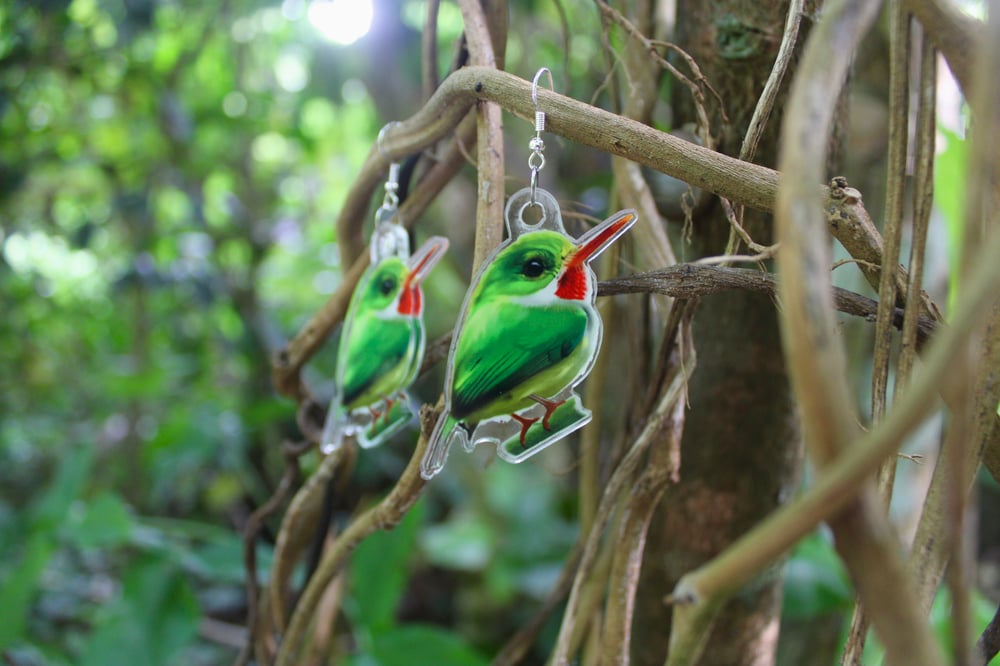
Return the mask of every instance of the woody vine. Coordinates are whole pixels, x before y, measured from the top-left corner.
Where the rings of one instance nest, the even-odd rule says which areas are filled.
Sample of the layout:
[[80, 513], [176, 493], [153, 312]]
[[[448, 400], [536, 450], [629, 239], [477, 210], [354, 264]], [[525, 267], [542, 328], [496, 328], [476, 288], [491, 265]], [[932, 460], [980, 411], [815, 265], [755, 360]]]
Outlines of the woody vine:
[[[838, 177], [823, 186], [828, 144], [837, 102], [860, 41], [877, 16], [880, 3], [846, 0], [826, 3], [807, 38], [797, 39], [793, 26], [803, 7], [792, 2], [784, 37], [802, 56], [794, 72], [778, 61], [771, 77], [792, 82], [781, 122], [782, 147], [775, 170], [751, 162], [714, 151], [712, 119], [717, 94], [692, 58], [682, 76], [698, 109], [700, 146], [631, 119], [632, 108], [616, 113], [543, 89], [537, 94], [547, 113], [547, 132], [616, 156], [614, 178], [620, 203], [640, 211], [643, 272], [604, 280], [597, 294], [640, 293], [665, 306], [648, 390], [636, 396], [637, 411], [608, 465], [605, 485], [582, 489], [581, 537], [537, 617], [512, 636], [493, 663], [517, 664], [536, 638], [546, 616], [566, 602], [551, 662], [568, 664], [583, 648], [585, 629], [602, 603], [600, 663], [628, 663], [646, 533], [663, 490], [686, 473], [680, 451], [688, 383], [699, 361], [691, 324], [700, 297], [724, 290], [753, 290], [773, 295], [806, 450], [817, 472], [812, 484], [720, 553], [662, 592], [673, 606], [667, 664], [697, 664], [724, 601], [778, 561], [799, 539], [826, 522], [860, 598], [846, 654], [860, 654], [869, 621], [893, 664], [943, 664], [946, 660], [927, 627], [928, 606], [950, 560], [960, 663], [977, 663], [997, 652], [989, 627], [977, 642], [962, 606], [969, 590], [963, 523], [971, 478], [980, 465], [1000, 479], [1000, 384], [993, 375], [1000, 362], [1000, 279], [996, 163], [1000, 148], [1000, 85], [991, 68], [1000, 58], [1000, 4], [992, 2], [989, 23], [967, 19], [942, 0], [890, 2], [894, 94], [906, 101], [907, 63], [914, 57], [924, 65], [912, 85], [919, 95], [918, 130], [912, 139], [905, 130], [907, 105], [896, 104], [890, 123], [888, 203], [880, 234], [858, 190]], [[410, 227], [465, 163], [473, 144], [478, 177], [475, 246], [476, 266], [502, 240], [505, 168], [500, 109], [528, 123], [534, 114], [529, 80], [503, 71], [506, 4], [461, 0], [469, 62], [437, 85], [430, 75], [424, 88], [435, 90], [420, 110], [388, 130], [379, 149], [373, 146], [340, 211], [335, 227], [346, 269], [342, 285], [274, 359], [273, 374], [278, 391], [298, 402], [303, 443], [285, 445], [287, 470], [271, 501], [257, 512], [248, 527], [246, 552], [251, 610], [249, 641], [239, 662], [296, 664], [316, 637], [320, 606], [336, 608], [337, 580], [354, 548], [373, 532], [395, 527], [427, 487], [418, 468], [442, 403], [422, 407], [421, 433], [408, 465], [388, 495], [332, 537], [301, 595], [290, 604], [289, 579], [319, 520], [324, 491], [354, 452], [349, 446], [325, 456], [315, 473], [299, 487], [299, 455], [315, 455], [323, 413], [300, 372], [341, 321], [358, 280], [367, 266], [363, 232], [369, 203], [391, 162], [436, 145], [438, 157], [398, 210], [403, 224]], [[900, 165], [910, 145], [917, 156], [915, 245], [925, 236], [933, 127], [933, 55], [939, 48], [971, 104], [976, 140], [971, 162], [961, 296], [947, 322], [921, 288], [922, 258], [915, 252], [906, 270], [898, 264], [904, 192]], [[638, 164], [656, 170], [722, 198], [734, 236], [752, 253], [704, 262], [678, 263]], [[889, 525], [884, 503], [892, 475], [875, 476], [912, 430], [937, 408], [940, 399], [949, 413], [949, 426], [913, 545], [907, 555]], [[874, 423], [868, 433], [858, 429], [834, 314], [838, 309], [875, 320], [876, 347]], [[645, 36], [651, 26], [598, 1], [601, 17], [640, 53], [652, 53], [657, 69], [675, 48]], [[830, 238], [838, 239], [879, 294], [877, 302], [831, 287]], [[256, 582], [253, 544], [262, 521], [285, 505], [273, 567], [265, 585]], [[892, 329], [901, 329], [904, 391], [885, 399]], [[774, 214], [775, 243], [757, 243], [742, 225], [745, 208]], [[581, 463], [581, 485], [596, 464], [598, 443], [591, 437]], [[442, 361], [449, 339], [431, 342], [422, 370]], [[715, 265], [775, 259], [776, 272]], [[763, 95], [754, 116], [772, 117], [774, 100]], [[599, 365], [587, 389], [597, 396], [603, 376]], [[917, 49], [910, 43], [912, 29], [927, 36]]]

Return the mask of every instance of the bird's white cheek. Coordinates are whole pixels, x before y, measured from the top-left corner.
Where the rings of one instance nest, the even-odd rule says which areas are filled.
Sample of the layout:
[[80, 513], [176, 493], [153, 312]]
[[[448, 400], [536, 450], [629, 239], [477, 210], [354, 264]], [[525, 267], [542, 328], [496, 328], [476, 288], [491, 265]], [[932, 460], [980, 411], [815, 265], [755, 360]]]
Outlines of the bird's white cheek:
[[559, 299], [555, 294], [558, 285], [556, 279], [552, 279], [542, 288], [530, 294], [513, 298], [511, 302], [527, 306], [543, 306], [551, 304]]
[[398, 303], [399, 299], [397, 298], [389, 305], [375, 313], [376, 317], [382, 320], [392, 320], [399, 319], [402, 317], [398, 313]]

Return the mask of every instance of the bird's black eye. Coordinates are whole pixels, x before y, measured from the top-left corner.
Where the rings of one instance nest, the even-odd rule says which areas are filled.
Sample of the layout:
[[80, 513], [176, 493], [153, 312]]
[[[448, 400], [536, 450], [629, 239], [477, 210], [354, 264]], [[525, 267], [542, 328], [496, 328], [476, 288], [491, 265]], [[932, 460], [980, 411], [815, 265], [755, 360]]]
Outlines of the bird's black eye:
[[395, 289], [396, 285], [395, 279], [391, 278], [386, 278], [381, 282], [380, 286], [380, 290], [383, 295], [389, 295]]
[[546, 268], [544, 263], [541, 259], [535, 258], [530, 258], [526, 260], [522, 266], [521, 271], [524, 276], [530, 278], [536, 278], [543, 274]]

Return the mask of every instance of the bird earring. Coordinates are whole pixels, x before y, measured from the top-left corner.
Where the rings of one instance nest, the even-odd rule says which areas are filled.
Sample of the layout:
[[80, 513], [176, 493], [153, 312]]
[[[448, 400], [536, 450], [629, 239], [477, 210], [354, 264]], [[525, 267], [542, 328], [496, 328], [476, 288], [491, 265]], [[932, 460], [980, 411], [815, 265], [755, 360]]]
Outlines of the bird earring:
[[370, 265], [358, 282], [347, 310], [338, 351], [334, 392], [322, 435], [321, 448], [324, 453], [331, 453], [340, 447], [345, 436], [354, 435], [362, 448], [376, 447], [412, 420], [414, 412], [407, 389], [415, 378], [422, 362], [425, 346], [425, 334], [422, 313], [423, 298], [421, 283], [446, 252], [449, 244], [445, 237], [431, 236], [412, 257], [409, 248], [409, 237], [398, 216], [398, 185], [399, 163], [393, 163], [390, 168], [383, 204], [375, 214], [375, 228], [370, 241]]
[[535, 106], [535, 135], [529, 143], [530, 186], [511, 195], [504, 210], [508, 236], [484, 263], [468, 289], [449, 351], [444, 410], [437, 422], [421, 464], [421, 475], [429, 480], [443, 469], [450, 447], [460, 444], [469, 452], [482, 442], [496, 445], [499, 457], [510, 462], [521, 462], [590, 422], [591, 414], [573, 389], [590, 373], [602, 341], [602, 322], [595, 307], [596, 277], [589, 263], [638, 220], [635, 210], [622, 210], [576, 239], [565, 232], [558, 203], [550, 193], [537, 187], [538, 175], [545, 164], [542, 134], [546, 119], [538, 104], [538, 79], [550, 70], [543, 67], [533, 79], [532, 96]]

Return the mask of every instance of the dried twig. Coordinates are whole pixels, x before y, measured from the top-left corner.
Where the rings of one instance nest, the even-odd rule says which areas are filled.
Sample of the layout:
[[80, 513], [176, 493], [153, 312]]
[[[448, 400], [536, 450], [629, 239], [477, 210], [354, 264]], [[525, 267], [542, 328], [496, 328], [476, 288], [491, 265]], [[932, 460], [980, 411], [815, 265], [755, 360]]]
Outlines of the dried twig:
[[773, 108], [786, 73], [791, 62], [798, 39], [798, 34], [805, 0], [790, 0], [781, 42], [770, 74], [755, 108], [744, 138], [739, 155], [740, 159], [747, 161], [753, 161], [760, 140]]
[[426, 484], [419, 471], [420, 463], [427, 445], [427, 440], [439, 412], [426, 406], [421, 412], [421, 434], [408, 465], [393, 488], [383, 500], [353, 521], [337, 538], [324, 555], [296, 607], [282, 640], [277, 659], [277, 666], [290, 666], [297, 663], [302, 640], [328, 585], [344, 566], [351, 551], [364, 539], [377, 530], [391, 529], [398, 524], [420, 496]]
[[262, 629], [258, 616], [259, 602], [259, 584], [257, 578], [257, 564], [256, 555], [257, 537], [266, 520], [277, 510], [297, 483], [301, 474], [298, 463], [298, 457], [313, 446], [311, 442], [296, 445], [285, 441], [282, 445], [282, 453], [285, 459], [285, 470], [272, 496], [251, 514], [244, 529], [244, 547], [243, 551], [247, 602], [247, 619], [246, 624], [248, 637], [234, 662], [234, 666], [245, 666], [249, 661], [254, 643], [253, 636]]
[[[899, 0], [894, 0], [890, 5], [890, 34], [889, 139], [885, 212], [883, 232], [883, 266], [896, 266], [899, 260], [904, 208], [909, 109], [910, 19]], [[890, 359], [892, 348], [892, 322], [897, 296], [895, 273], [880, 270], [879, 291], [879, 310], [876, 317], [872, 366], [872, 423], [877, 424], [883, 419], [886, 409]], [[860, 599], [855, 605], [841, 664], [848, 665], [860, 662], [868, 634], [869, 622], [865, 607]], [[895, 455], [885, 458], [878, 472], [877, 489], [887, 512], [891, 500], [897, 461]]]
[[[655, 41], [648, 38], [626, 17], [603, 0], [596, 0], [597, 5], [603, 15], [620, 26], [633, 38], [640, 42], [656, 63], [665, 70], [669, 72], [691, 92], [698, 119], [699, 136], [702, 140], [703, 145], [711, 147], [715, 144], [711, 132], [711, 124], [706, 110], [704, 89], [710, 90], [718, 100], [718, 95], [705, 78], [693, 58], [677, 46], [669, 43]], [[694, 76], [695, 81], [684, 75], [657, 51], [662, 46], [674, 51], [687, 63]], [[720, 113], [724, 114], [721, 103], [719, 103]]]
[[933, 196], [933, 168], [935, 153], [936, 121], [935, 109], [937, 81], [937, 51], [925, 43], [922, 50], [915, 144], [914, 206], [912, 240], [909, 262], [909, 280], [905, 299], [906, 303], [900, 353], [897, 362], [896, 392], [900, 391], [898, 387], [907, 385], [916, 359], [916, 326], [920, 317], [925, 253]]
[[624, 666], [629, 663], [632, 624], [635, 598], [646, 542], [647, 531], [667, 484], [679, 480], [680, 445], [684, 421], [686, 391], [682, 389], [668, 420], [664, 423], [661, 441], [652, 448], [646, 465], [627, 494], [619, 527], [611, 570], [608, 581], [608, 594], [601, 637], [602, 664], [620, 664]]
[[618, 500], [620, 492], [632, 477], [650, 444], [657, 439], [665, 424], [669, 422], [675, 405], [683, 393], [689, 373], [694, 370], [694, 347], [688, 346], [684, 351], [691, 356], [675, 367], [672, 379], [664, 388], [660, 399], [641, 432], [613, 473], [607, 485], [591, 530], [588, 536], [578, 572], [569, 598], [557, 641], [550, 662], [558, 666], [569, 663], [573, 635], [576, 628], [576, 621], [583, 583], [587, 578], [596, 557], [602, 533]]
[[[478, 200], [476, 210], [476, 234], [474, 252], [473, 272], [503, 239], [504, 169], [504, 146], [503, 142], [501, 108], [495, 103], [483, 102], [477, 106], [477, 146]], [[506, 12], [505, 3], [498, 3], [503, 6], [503, 20], [488, 22], [483, 5], [479, 0], [459, 0], [459, 6], [463, 16], [472, 64], [491, 67], [503, 67], [503, 46], [506, 42]], [[490, 27], [501, 33], [491, 36]], [[494, 51], [496, 46], [501, 47], [498, 53]]]
[[293, 569], [318, 526], [320, 512], [325, 490], [342, 461], [346, 447], [342, 447], [325, 457], [317, 470], [296, 494], [284, 516], [275, 545], [274, 558], [269, 581], [269, 601], [273, 625], [279, 632], [285, 629], [286, 621], [286, 588]]
[[[772, 111], [787, 70], [791, 62], [798, 39], [798, 34], [805, 0], [790, 0], [781, 42], [771, 71], [756, 105], [743, 140], [739, 154], [740, 160], [753, 162], [761, 138]], [[726, 208], [727, 217], [732, 225], [724, 254], [735, 254], [738, 248], [737, 235], [752, 250], [760, 253], [760, 248], [749, 236], [742, 225], [745, 207], [741, 206], [734, 212], [731, 203], [723, 198], [723, 204]]]
[[979, 652], [977, 665], [986, 666], [1000, 651], [1000, 606], [997, 611], [981, 635], [977, 643], [977, 647]]

